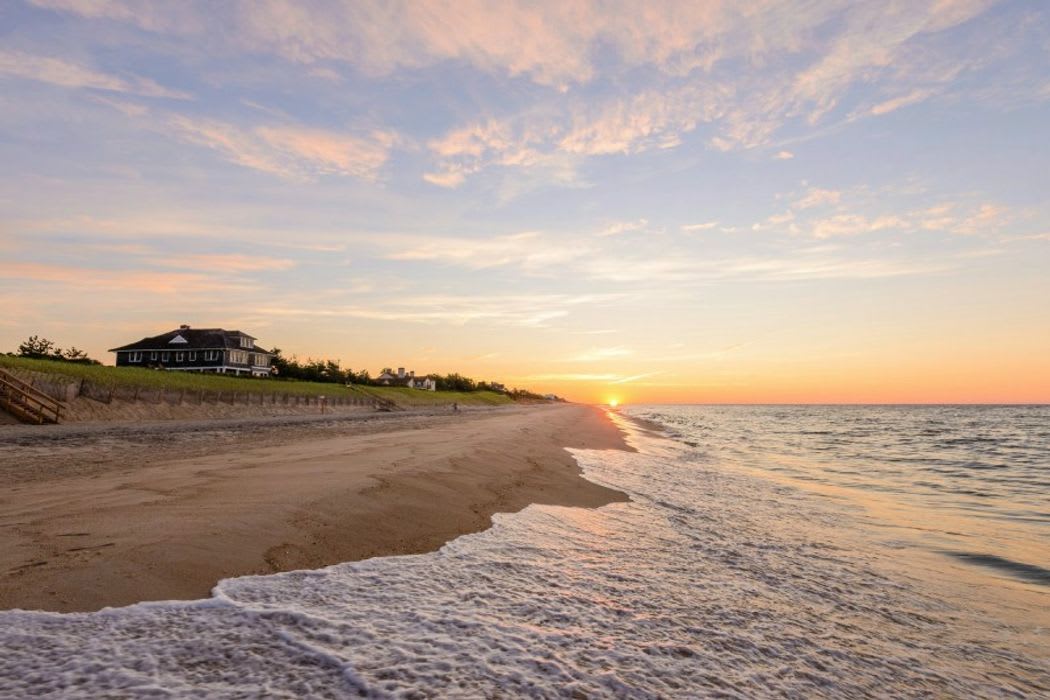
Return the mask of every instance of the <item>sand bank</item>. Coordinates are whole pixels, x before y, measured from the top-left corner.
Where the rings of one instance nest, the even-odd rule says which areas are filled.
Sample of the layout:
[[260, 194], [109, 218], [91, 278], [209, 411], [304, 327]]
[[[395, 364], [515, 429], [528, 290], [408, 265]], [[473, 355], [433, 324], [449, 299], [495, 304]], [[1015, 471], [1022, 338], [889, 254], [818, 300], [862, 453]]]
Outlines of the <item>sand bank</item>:
[[84, 611], [151, 600], [203, 598], [220, 578], [322, 566], [375, 556], [430, 551], [456, 536], [488, 527], [492, 513], [515, 511], [533, 502], [591, 507], [626, 498], [622, 494], [581, 479], [578, 466], [564, 448], [629, 449], [619, 432], [600, 409], [565, 405], [509, 408], [452, 415], [416, 413], [371, 418], [335, 417], [324, 420], [262, 419], [214, 424], [198, 422], [36, 429], [0, 426], [0, 477], [11, 487], [0, 498], [0, 608]]

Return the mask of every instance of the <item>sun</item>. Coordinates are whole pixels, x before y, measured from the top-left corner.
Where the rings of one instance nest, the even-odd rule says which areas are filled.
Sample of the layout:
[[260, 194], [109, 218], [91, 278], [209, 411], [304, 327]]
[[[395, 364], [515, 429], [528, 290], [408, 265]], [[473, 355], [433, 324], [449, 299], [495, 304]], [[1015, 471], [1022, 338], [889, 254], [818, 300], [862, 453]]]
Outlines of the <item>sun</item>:
[[620, 400], [617, 398], [613, 398], [609, 399], [608, 404], [610, 408], [616, 408], [620, 405]]

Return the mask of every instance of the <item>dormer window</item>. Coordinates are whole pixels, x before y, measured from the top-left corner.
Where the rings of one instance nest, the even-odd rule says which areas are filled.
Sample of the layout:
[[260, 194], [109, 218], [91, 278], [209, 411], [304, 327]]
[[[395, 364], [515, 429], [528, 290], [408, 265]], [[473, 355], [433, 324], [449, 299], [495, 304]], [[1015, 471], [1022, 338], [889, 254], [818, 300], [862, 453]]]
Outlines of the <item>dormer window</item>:
[[243, 348], [252, 349], [254, 346], [252, 338], [241, 335], [240, 338], [240, 346]]

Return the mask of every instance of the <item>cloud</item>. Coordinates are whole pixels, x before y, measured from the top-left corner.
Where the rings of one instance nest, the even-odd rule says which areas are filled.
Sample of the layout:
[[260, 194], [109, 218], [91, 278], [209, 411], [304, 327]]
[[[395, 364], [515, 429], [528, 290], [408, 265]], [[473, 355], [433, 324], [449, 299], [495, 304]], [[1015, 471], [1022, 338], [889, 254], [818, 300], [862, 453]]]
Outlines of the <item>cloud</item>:
[[255, 287], [241, 280], [194, 273], [182, 273], [117, 270], [23, 262], [0, 263], [0, 279], [16, 279], [32, 282], [56, 285], [69, 289], [79, 289], [103, 292], [108, 291], [131, 292], [142, 297], [198, 294], [217, 291], [249, 290]]
[[193, 255], [167, 255], [163, 257], [154, 257], [150, 259], [151, 264], [161, 267], [169, 267], [232, 273], [262, 271], [276, 271], [287, 270], [295, 267], [296, 263], [291, 259], [249, 255], [233, 254], [195, 254]]
[[[251, 3], [144, 3], [133, 0], [33, 0], [39, 6], [100, 21], [122, 22], [191, 41], [195, 47], [223, 46], [244, 53], [274, 55], [297, 67], [310, 79], [382, 78], [398, 72], [441, 70], [454, 75], [467, 68], [494, 76], [526, 99], [522, 108], [483, 110], [490, 117], [452, 126], [426, 144], [433, 160], [423, 171], [423, 180], [438, 187], [457, 188], [485, 168], [521, 172], [517, 180], [497, 185], [504, 200], [546, 184], [581, 185], [580, 169], [586, 160], [677, 148], [700, 130], [699, 142], [719, 152], [768, 146], [785, 124], [817, 124], [843, 100], [863, 101], [862, 92], [887, 96], [875, 105], [856, 106], [853, 117], [883, 115], [936, 94], [957, 79], [962, 67], [983, 59], [960, 55], [953, 44], [937, 41], [940, 34], [978, 16], [995, 3], [990, 0], [942, 0], [894, 4], [824, 0], [790, 3], [762, 0], [751, 3], [568, 3], [558, 0], [513, 0], [495, 5], [477, 0], [362, 0], [358, 2], [262, 0]], [[367, 152], [363, 160], [338, 156], [346, 145], [317, 143], [316, 134], [309, 145], [282, 139], [277, 150], [312, 151], [320, 170], [373, 178], [379, 153]], [[231, 150], [230, 139], [202, 120], [196, 141], [213, 145], [236, 162], [278, 173], [287, 169], [243, 146]], [[794, 154], [781, 149], [772, 158], [786, 160]]]
[[630, 97], [594, 102], [577, 99], [507, 118], [493, 118], [454, 129], [426, 144], [436, 163], [436, 169], [423, 176], [428, 181], [442, 186], [457, 187], [469, 176], [492, 166], [530, 170], [544, 170], [566, 183], [575, 183], [578, 164], [585, 158], [632, 154], [675, 147], [700, 124], [714, 120], [723, 110], [724, 90], [689, 85], [666, 93], [651, 91]]
[[786, 160], [793, 159], [795, 156], [793, 152], [786, 150], [782, 150], [774, 154], [773, 158], [777, 160]]
[[574, 382], [602, 382], [612, 384], [624, 384], [634, 382], [663, 373], [661, 371], [634, 375], [625, 375], [617, 373], [551, 373], [535, 374], [520, 378], [524, 381], [544, 382], [549, 381], [559, 382], [563, 381]]
[[597, 362], [605, 360], [625, 357], [633, 355], [634, 351], [628, 348], [620, 346], [615, 347], [593, 348], [567, 359], [568, 362]]
[[250, 168], [292, 179], [310, 179], [325, 175], [350, 176], [365, 180], [375, 180], [397, 138], [390, 132], [374, 131], [366, 136], [295, 126], [268, 126], [244, 127], [217, 120], [172, 116], [164, 128], [181, 140], [208, 148], [219, 153], [225, 160]]
[[665, 372], [659, 371], [650, 372], [628, 376], [619, 378], [611, 382], [613, 384], [622, 384], [638, 382], [637, 381], [662, 374]]
[[631, 221], [622, 221], [611, 223], [596, 233], [598, 237], [615, 236], [630, 232], [645, 231], [649, 223], [647, 219], [642, 218]]
[[721, 36], [741, 21], [740, 15], [715, 4], [653, 3], [644, 7], [628, 3], [614, 9], [585, 3], [513, 0], [495, 5], [478, 1], [423, 0], [336, 2], [321, 0], [311, 3], [276, 0], [218, 5], [209, 2], [143, 3], [136, 0], [32, 0], [38, 6], [88, 17], [129, 23], [149, 31], [191, 35], [213, 32], [241, 50], [270, 53], [307, 66], [335, 61], [346, 62], [367, 75], [383, 76], [400, 69], [418, 69], [446, 62], [466, 63], [481, 71], [561, 89], [591, 80], [599, 70], [597, 49], [612, 46], [625, 66], [651, 66], [672, 76], [711, 66], [722, 54]]
[[261, 305], [258, 310], [261, 314], [302, 318], [354, 318], [366, 320], [431, 324], [449, 324], [464, 325], [474, 323], [528, 327], [546, 327], [550, 321], [568, 316], [573, 309], [586, 306], [611, 304], [623, 298], [623, 294], [542, 294], [496, 295], [447, 295], [441, 294], [403, 295], [393, 298], [382, 297], [367, 304], [308, 306]]
[[553, 265], [562, 264], [588, 254], [591, 249], [582, 242], [558, 241], [538, 232], [525, 232], [516, 234], [478, 238], [439, 236], [432, 237], [401, 235], [384, 236], [379, 245], [387, 250], [382, 254], [386, 259], [405, 261], [432, 261], [463, 266], [476, 269], [514, 265], [527, 271], [540, 272]]
[[709, 222], [683, 225], [679, 228], [685, 232], [692, 232], [710, 230], [718, 226], [719, 222], [717, 221], [711, 221]]
[[42, 56], [19, 51], [0, 49], [0, 75], [42, 82], [62, 87], [80, 89], [89, 89], [131, 94], [147, 97], [177, 99], [192, 99], [192, 95], [164, 87], [147, 78], [135, 76], [121, 77], [105, 73], [55, 57]]
[[818, 239], [822, 239], [871, 233], [889, 229], [899, 229], [908, 228], [908, 222], [899, 217], [890, 215], [880, 216], [873, 219], [858, 214], [840, 214], [813, 222], [811, 226], [811, 235]]
[[918, 103], [928, 98], [933, 93], [929, 90], [921, 89], [915, 89], [906, 94], [879, 103], [872, 107], [869, 111], [871, 115], [878, 116], [884, 115], [897, 110], [903, 107]]
[[836, 204], [840, 201], [842, 193], [840, 191], [817, 188], [810, 188], [802, 197], [795, 201], [793, 206], [797, 209], [805, 209], [832, 204]]
[[422, 178], [428, 182], [435, 185], [448, 188], [454, 188], [460, 186], [465, 180], [465, 174], [461, 171], [450, 169], [442, 172], [430, 173], [425, 173]]

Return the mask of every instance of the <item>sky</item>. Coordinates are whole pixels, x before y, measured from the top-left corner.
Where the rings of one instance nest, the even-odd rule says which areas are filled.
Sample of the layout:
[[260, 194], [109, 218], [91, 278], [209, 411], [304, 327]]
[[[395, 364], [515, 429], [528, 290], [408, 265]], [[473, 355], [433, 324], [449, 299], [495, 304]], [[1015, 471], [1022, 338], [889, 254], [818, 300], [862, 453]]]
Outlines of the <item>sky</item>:
[[1050, 4], [982, 0], [681, 2], [275, 1], [9, 0], [0, 6], [0, 351], [12, 351], [29, 335], [41, 335], [112, 364], [108, 349], [185, 324], [243, 330], [290, 356], [336, 359], [354, 370], [404, 366], [419, 373], [456, 372], [583, 401], [666, 402], [1049, 402], [1050, 378]]

